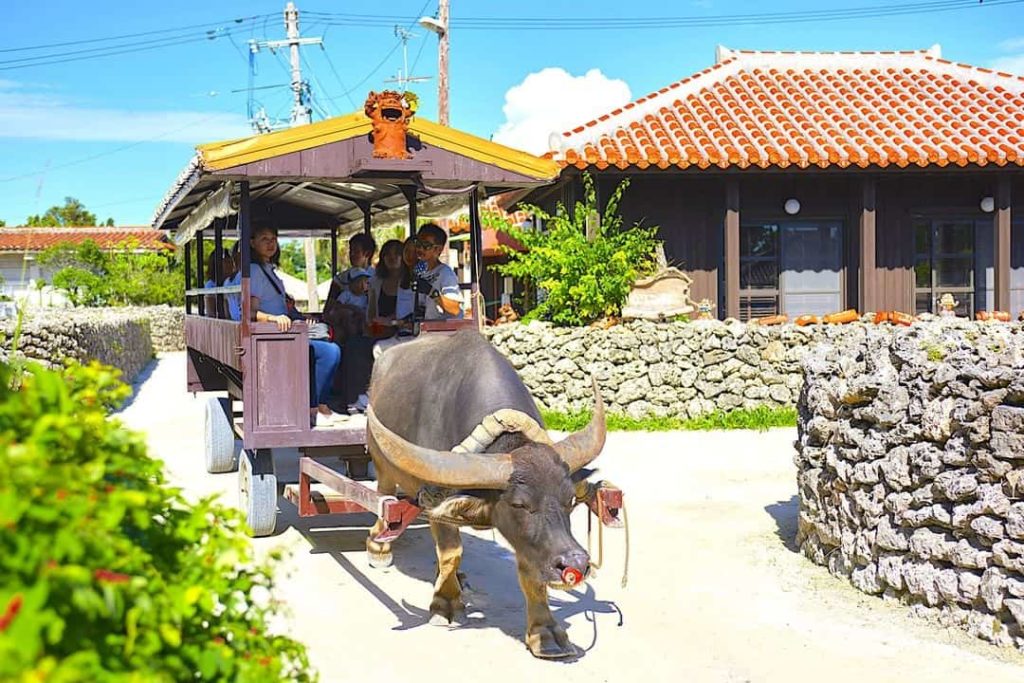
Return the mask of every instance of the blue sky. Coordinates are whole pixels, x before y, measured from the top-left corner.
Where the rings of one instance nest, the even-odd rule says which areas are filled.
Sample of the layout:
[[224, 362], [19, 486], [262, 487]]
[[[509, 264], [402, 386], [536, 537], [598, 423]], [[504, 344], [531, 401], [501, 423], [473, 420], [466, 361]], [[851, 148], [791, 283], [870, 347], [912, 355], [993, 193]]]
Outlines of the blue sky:
[[[103, 219], [111, 215], [119, 224], [147, 224], [157, 203], [187, 162], [195, 144], [249, 133], [246, 114], [248, 76], [247, 40], [283, 38], [283, 0], [210, 1], [40, 0], [6, 4], [0, 61], [0, 218], [14, 226], [70, 195], [78, 198]], [[771, 4], [733, 0], [680, 0], [676, 2], [521, 0], [515, 3], [451, 0], [453, 18], [519, 17], [557, 20], [557, 30], [453, 27], [450, 59], [451, 125], [479, 135], [543, 150], [548, 133], [569, 127], [713, 64], [716, 44], [748, 49], [813, 50], [921, 49], [940, 42], [945, 59], [1024, 73], [1024, 3], [986, 0], [959, 11], [837, 21], [651, 29], [577, 29], [587, 19], [618, 17], [706, 17], [761, 12], [777, 13], [896, 4], [899, 0], [777, 0]], [[391, 20], [383, 17], [372, 25], [346, 25], [337, 14], [415, 16], [436, 11], [436, 1], [298, 0], [303, 35], [324, 36], [325, 48], [304, 48], [304, 68], [321, 111], [334, 115], [359, 109], [369, 89], [381, 89], [403, 64]], [[256, 57], [255, 96], [271, 115], [286, 117], [290, 106], [285, 56], [262, 52]], [[436, 76], [436, 38], [417, 26], [408, 48], [415, 75]], [[195, 28], [122, 40], [133, 52], [95, 59], [63, 53], [118, 44], [87, 40], [203, 24]], [[436, 119], [436, 81], [411, 86], [421, 97], [421, 115]], [[20, 60], [58, 53], [65, 62], [39, 66]], [[16, 48], [66, 42], [75, 44], [28, 51]], [[190, 41], [157, 48], [158, 40], [169, 38]], [[224, 20], [270, 15], [240, 22]], [[214, 39], [204, 32], [219, 28]]]

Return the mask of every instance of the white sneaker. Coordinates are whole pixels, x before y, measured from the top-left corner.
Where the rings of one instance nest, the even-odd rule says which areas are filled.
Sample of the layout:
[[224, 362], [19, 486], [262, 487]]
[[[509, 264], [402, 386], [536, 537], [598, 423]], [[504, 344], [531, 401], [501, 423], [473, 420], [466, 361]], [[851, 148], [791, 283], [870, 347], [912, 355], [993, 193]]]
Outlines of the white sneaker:
[[315, 425], [316, 428], [325, 428], [336, 427], [348, 420], [349, 416], [333, 412], [328, 414], [317, 412], [316, 416]]

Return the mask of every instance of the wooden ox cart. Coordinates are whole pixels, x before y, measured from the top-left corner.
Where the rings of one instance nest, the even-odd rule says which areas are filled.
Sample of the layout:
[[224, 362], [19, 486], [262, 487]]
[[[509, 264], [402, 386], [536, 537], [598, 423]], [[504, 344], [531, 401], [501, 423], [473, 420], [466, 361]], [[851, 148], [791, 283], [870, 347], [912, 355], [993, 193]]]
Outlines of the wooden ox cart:
[[[270, 224], [283, 238], [316, 237], [331, 239], [331, 272], [338, 270], [338, 240], [357, 230], [369, 231], [374, 221], [407, 222], [410, 234], [415, 230], [420, 209], [436, 215], [468, 206], [471, 230], [463, 288], [470, 294], [470, 310], [465, 320], [421, 323], [422, 333], [442, 333], [481, 324], [477, 288], [481, 270], [480, 198], [495, 193], [553, 183], [559, 170], [556, 164], [428, 121], [405, 119], [405, 153], [394, 154], [394, 134], [375, 136], [392, 147], [392, 151], [375, 149], [373, 140], [379, 121], [358, 113], [278, 132], [201, 146], [156, 212], [154, 227], [172, 231], [175, 243], [183, 248], [186, 268], [186, 306], [187, 384], [189, 391], [221, 392], [206, 404], [205, 443], [207, 468], [211, 472], [239, 471], [240, 507], [255, 536], [271, 535], [275, 528], [278, 488], [271, 448], [296, 447], [300, 452], [300, 482], [284, 487], [284, 495], [297, 506], [301, 515], [371, 511], [387, 522], [377, 541], [394, 540], [420, 512], [413, 500], [382, 495], [318, 461], [326, 457], [346, 457], [353, 468], [366, 462], [366, 422], [361, 414], [334, 428], [311, 428], [308, 407], [310, 372], [308, 356], [309, 327], [299, 322], [283, 333], [272, 323], [253, 322], [250, 307], [250, 238], [255, 228]], [[204, 273], [204, 244], [221, 250], [225, 239], [241, 240], [241, 285], [203, 288], [207, 279], [221, 282], [220, 263], [215, 261], [216, 273]], [[229, 296], [241, 297], [241, 320], [231, 320], [225, 303]], [[603, 517], [614, 522], [615, 506], [605, 506]], [[242, 454], [235, 456], [235, 438], [242, 440]]]

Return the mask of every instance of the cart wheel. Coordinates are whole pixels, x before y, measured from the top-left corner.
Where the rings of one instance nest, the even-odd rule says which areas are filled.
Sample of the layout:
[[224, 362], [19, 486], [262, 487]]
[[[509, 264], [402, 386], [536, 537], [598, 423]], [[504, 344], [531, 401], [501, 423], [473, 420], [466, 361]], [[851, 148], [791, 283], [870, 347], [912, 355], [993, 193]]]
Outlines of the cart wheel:
[[268, 536], [273, 533], [276, 525], [277, 503], [277, 482], [273, 464], [271, 449], [245, 450], [239, 460], [239, 506], [254, 537]]
[[238, 466], [238, 459], [235, 447], [235, 436], [232, 425], [231, 414], [231, 402], [229, 398], [220, 398], [212, 397], [207, 400], [205, 415], [205, 455], [207, 471], [211, 473], [233, 472]]

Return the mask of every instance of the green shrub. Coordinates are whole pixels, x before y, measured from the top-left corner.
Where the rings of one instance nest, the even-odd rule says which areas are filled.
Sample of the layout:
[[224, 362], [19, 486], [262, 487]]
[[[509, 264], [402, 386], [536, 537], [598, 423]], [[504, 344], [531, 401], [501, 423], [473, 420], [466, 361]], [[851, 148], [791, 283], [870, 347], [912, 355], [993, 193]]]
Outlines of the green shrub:
[[113, 370], [96, 364], [54, 372], [29, 363], [21, 373], [0, 365], [0, 681], [311, 681], [305, 648], [289, 638], [268, 633], [267, 627], [278, 606], [268, 598], [273, 587], [271, 564], [255, 561], [239, 516], [208, 499], [192, 504], [164, 483], [161, 464], [147, 455], [144, 440], [106, 415], [130, 393]]
[[[706, 430], [751, 429], [762, 431], [770, 428], [796, 426], [797, 422], [796, 408], [778, 408], [766, 406], [759, 406], [752, 409], [739, 409], [731, 411], [717, 411], [693, 418], [647, 416], [643, 418], [634, 418], [627, 415], [612, 413], [607, 414], [606, 423], [609, 431], [643, 431]], [[566, 413], [542, 410], [542, 416], [548, 429], [563, 431], [576, 431], [585, 427], [589, 422], [592, 415], [589, 411]]]
[[[624, 229], [617, 205], [629, 183], [626, 179], [616, 188], [599, 217], [594, 182], [589, 174], [583, 174], [584, 199], [569, 210], [560, 202], [553, 216], [535, 206], [523, 207], [542, 220], [544, 230], [527, 230], [487, 217], [486, 222], [506, 232], [527, 249], [524, 253], [504, 246], [510, 262], [496, 267], [501, 274], [520, 278], [542, 290], [545, 296], [524, 318], [548, 320], [562, 326], [584, 325], [604, 317], [618, 315], [636, 278], [652, 271], [656, 263], [657, 227], [644, 227], [638, 224]], [[588, 238], [588, 222], [592, 233]]]
[[102, 250], [93, 242], [88, 240], [79, 245], [62, 244], [49, 248], [40, 255], [39, 263], [56, 269], [52, 278], [52, 285], [65, 293], [71, 303], [77, 306], [143, 305], [179, 305], [183, 303], [184, 282], [183, 263], [176, 261], [172, 253], [138, 252], [136, 242], [129, 240], [112, 250]]

